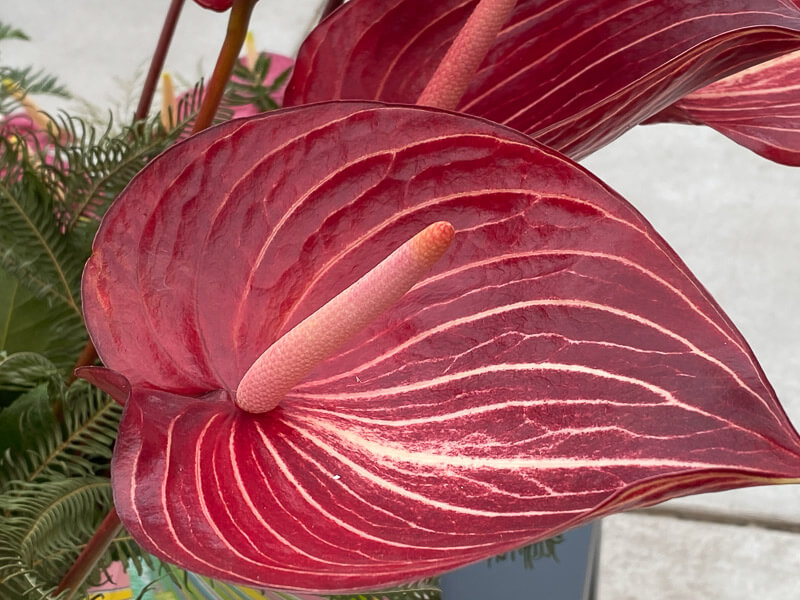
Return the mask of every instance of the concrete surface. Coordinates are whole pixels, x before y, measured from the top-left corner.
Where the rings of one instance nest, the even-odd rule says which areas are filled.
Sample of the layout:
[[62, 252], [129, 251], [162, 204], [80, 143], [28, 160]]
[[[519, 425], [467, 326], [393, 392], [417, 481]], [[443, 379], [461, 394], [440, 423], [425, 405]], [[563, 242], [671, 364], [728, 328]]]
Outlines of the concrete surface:
[[[800, 171], [768, 163], [711, 131], [687, 126], [664, 125], [638, 128], [585, 161], [585, 165], [611, 185], [644, 213], [718, 300], [749, 341], [794, 423], [800, 424], [800, 258]], [[701, 522], [638, 514], [616, 516], [606, 520], [601, 556], [600, 600], [712, 598], [780, 600], [799, 597], [800, 589], [800, 535], [756, 526], [746, 527], [713, 523], [715, 516], [783, 520], [789, 529], [800, 524], [800, 486], [753, 489], [683, 499], [666, 505], [676, 512], [700, 509], [705, 512]], [[16, 2], [1, 0], [0, 19], [22, 28], [34, 39], [30, 43], [12, 42], [0, 46], [2, 61], [19, 65], [33, 64], [59, 74], [74, 92], [100, 106], [119, 100], [121, 87], [131, 86], [131, 74], [146, 68], [168, 0], [113, 2], [90, 0]], [[191, 80], [210, 69], [225, 28], [226, 15], [204, 11], [188, 0], [166, 68]], [[318, 0], [262, 0], [256, 8], [252, 27], [262, 48], [292, 54], [313, 20]], [[59, 102], [41, 102], [48, 109], [58, 108]]]

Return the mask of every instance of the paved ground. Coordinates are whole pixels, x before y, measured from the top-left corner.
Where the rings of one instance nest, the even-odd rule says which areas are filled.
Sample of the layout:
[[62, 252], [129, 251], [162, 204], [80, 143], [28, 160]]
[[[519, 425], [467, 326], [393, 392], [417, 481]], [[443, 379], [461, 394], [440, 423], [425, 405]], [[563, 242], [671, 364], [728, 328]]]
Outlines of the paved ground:
[[[683, 126], [639, 127], [584, 163], [641, 210], [706, 285], [748, 339], [794, 423], [800, 424], [800, 322], [796, 312], [800, 299], [800, 171], [767, 163], [708, 130]], [[800, 486], [746, 490], [674, 501], [665, 505], [672, 515], [635, 514], [610, 517], [604, 525], [600, 586], [600, 600], [671, 600], [703, 598], [780, 600], [800, 597], [800, 535], [790, 532], [800, 529]], [[16, 64], [33, 64], [63, 75], [72, 90], [100, 106], [117, 99], [137, 68], [143, 69], [154, 45], [165, 0], [109, 3], [103, 0], [16, 2], [4, 1], [1, 19], [24, 29], [35, 39], [30, 43], [8, 43], [0, 48], [4, 60]], [[201, 10], [188, 1], [166, 68], [189, 79], [210, 68], [225, 26], [225, 16]], [[262, 48], [291, 54], [311, 20], [317, 0], [263, 0], [256, 8], [253, 29]]]

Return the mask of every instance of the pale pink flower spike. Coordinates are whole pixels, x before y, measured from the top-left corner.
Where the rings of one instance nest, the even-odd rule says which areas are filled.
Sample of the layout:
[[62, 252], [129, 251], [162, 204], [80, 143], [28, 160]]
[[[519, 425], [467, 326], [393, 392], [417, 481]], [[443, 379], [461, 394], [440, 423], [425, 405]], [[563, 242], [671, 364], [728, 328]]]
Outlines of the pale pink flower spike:
[[448, 222], [437, 222], [430, 225], [401, 246], [370, 271], [279, 339], [260, 356], [245, 374], [236, 391], [235, 402], [238, 407], [251, 413], [264, 413], [276, 407], [286, 394], [318, 364], [336, 352], [342, 345], [401, 299], [428, 271], [443, 255], [450, 245], [455, 235], [454, 227]]
[[481, 0], [476, 7], [448, 50], [434, 74], [417, 100], [418, 105], [454, 110], [458, 104], [472, 79], [495, 41], [499, 32], [508, 20], [518, 0]]

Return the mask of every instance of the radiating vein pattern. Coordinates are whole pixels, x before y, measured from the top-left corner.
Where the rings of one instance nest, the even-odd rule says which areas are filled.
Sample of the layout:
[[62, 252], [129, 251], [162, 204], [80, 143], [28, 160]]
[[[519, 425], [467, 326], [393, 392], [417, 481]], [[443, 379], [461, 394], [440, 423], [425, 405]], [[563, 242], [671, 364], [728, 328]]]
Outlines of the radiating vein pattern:
[[[288, 110], [223, 125], [186, 141], [152, 163], [111, 208], [99, 231], [84, 279], [86, 319], [103, 362], [132, 382], [114, 456], [113, 481], [118, 512], [134, 538], [150, 551], [187, 568], [227, 580], [299, 590], [337, 591], [369, 588], [431, 575], [558, 532], [601, 515], [690, 493], [800, 477], [799, 442], [744, 339], [666, 243], [633, 208], [570, 160], [516, 132], [483, 120], [433, 110], [345, 101]], [[274, 340], [351, 284], [424, 226], [441, 219], [452, 223], [456, 233], [450, 250], [399, 302], [317, 367], [270, 412], [252, 416], [235, 407], [231, 396], [246, 369]]]
[[651, 118], [648, 122], [680, 122], [708, 125], [742, 145], [771, 160], [793, 166], [800, 166], [800, 52], [794, 52], [748, 69], [705, 87], [685, 97]]
[[[722, 77], [800, 48], [800, 6], [787, 0], [732, 0], [724, 2], [641, 0], [520, 0], [457, 109], [507, 124], [576, 159], [587, 155], [687, 94]], [[478, 0], [443, 0], [432, 4], [426, 0], [353, 0], [321, 25], [305, 40], [287, 90], [286, 105], [349, 98], [414, 103]], [[313, 76], [324, 71], [328, 77]]]

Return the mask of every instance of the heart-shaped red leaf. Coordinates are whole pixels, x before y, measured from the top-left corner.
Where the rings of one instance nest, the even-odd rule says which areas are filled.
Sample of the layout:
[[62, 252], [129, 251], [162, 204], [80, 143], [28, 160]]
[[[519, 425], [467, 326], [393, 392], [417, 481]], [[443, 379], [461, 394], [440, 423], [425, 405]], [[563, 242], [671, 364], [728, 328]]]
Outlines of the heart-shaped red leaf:
[[795, 52], [751, 68], [707, 86], [685, 97], [653, 117], [647, 122], [679, 122], [708, 125], [742, 145], [773, 161], [793, 166], [800, 166], [800, 52]]
[[[788, 0], [729, 0], [725, 2], [641, 0], [520, 0], [457, 109], [511, 126], [576, 159], [588, 155], [683, 96], [726, 75], [800, 48], [800, 6]], [[384, 0], [351, 0], [314, 30], [302, 46], [285, 101], [286, 106], [336, 99], [369, 99], [414, 103], [478, 0]]]
[[[743, 338], [680, 260], [636, 210], [572, 161], [510, 129], [481, 120], [430, 109], [341, 102], [283, 110], [221, 125], [172, 148], [139, 174], [113, 205], [101, 226], [84, 276], [83, 299], [87, 324], [103, 362], [131, 382], [112, 465], [115, 502], [124, 524], [138, 542], [159, 557], [221, 579], [280, 588], [329, 591], [369, 588], [434, 574], [555, 533], [603, 514], [691, 493], [800, 478], [800, 443]], [[272, 411], [262, 415], [245, 414], [231, 402], [243, 373], [268, 346], [431, 222], [450, 221], [457, 231], [450, 250], [401, 301], [317, 368]], [[126, 386], [111, 373], [110, 391], [125, 394]]]

